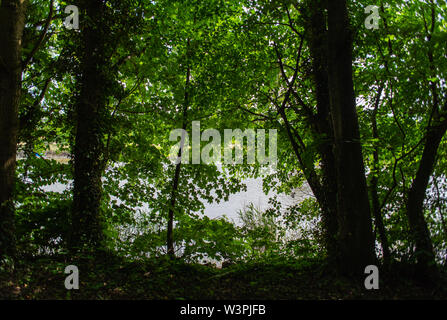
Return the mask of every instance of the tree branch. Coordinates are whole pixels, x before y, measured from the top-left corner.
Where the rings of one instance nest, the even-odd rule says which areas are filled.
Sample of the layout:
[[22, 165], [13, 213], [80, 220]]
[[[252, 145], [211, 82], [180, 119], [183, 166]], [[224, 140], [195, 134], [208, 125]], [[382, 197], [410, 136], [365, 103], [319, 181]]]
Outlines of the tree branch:
[[50, 11], [43, 30], [37, 42], [29, 55], [22, 64], [22, 69], [25, 70], [29, 64], [31, 60], [36, 53], [43, 42], [44, 39], [48, 31], [53, 15], [53, 8], [54, 0], [50, 0]]

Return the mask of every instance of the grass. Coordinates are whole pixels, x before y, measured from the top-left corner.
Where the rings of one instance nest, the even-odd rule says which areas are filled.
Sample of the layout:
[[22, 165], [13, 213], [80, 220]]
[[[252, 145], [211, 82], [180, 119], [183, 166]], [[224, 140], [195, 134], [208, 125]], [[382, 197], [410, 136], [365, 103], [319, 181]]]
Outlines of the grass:
[[[436, 285], [431, 285], [415, 280], [411, 265], [396, 264], [389, 272], [380, 272], [380, 290], [365, 290], [362, 278], [356, 280], [338, 276], [329, 270], [319, 260], [280, 261], [241, 263], [222, 269], [196, 264], [190, 264], [179, 261], [170, 261], [165, 259], [128, 262], [116, 257], [108, 255], [101, 258], [78, 258], [76, 263], [69, 262], [64, 256], [54, 257], [42, 257], [18, 264], [13, 272], [1, 272], [0, 277], [0, 299], [85, 299], [89, 300], [110, 299], [140, 300], [144, 299], [171, 300], [240, 300], [244, 299], [277, 300], [363, 299], [447, 299], [446, 272], [442, 271], [442, 280]], [[64, 284], [65, 279], [64, 268], [71, 263], [79, 266], [80, 290], [66, 290]]]

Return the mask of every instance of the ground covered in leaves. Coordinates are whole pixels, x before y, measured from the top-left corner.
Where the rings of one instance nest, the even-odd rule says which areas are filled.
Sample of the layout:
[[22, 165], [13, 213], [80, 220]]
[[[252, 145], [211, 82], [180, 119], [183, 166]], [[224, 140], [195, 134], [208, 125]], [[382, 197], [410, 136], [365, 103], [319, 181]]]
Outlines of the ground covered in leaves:
[[235, 264], [223, 269], [196, 264], [188, 264], [181, 261], [171, 261], [164, 259], [127, 262], [115, 257], [108, 257], [77, 259], [80, 281], [78, 290], [67, 290], [64, 285], [65, 277], [64, 270], [67, 265], [76, 264], [62, 257], [40, 258], [16, 266], [13, 272], [1, 272], [0, 277], [0, 299], [153, 299], [171, 300], [200, 299], [212, 300], [217, 299], [266, 299], [270, 300], [287, 299], [433, 299], [447, 299], [446, 270], [441, 270], [441, 280], [433, 286], [417, 279], [410, 265], [396, 264], [391, 271], [380, 271], [380, 290], [364, 290], [363, 279], [354, 280], [337, 276], [317, 260], [277, 261]]

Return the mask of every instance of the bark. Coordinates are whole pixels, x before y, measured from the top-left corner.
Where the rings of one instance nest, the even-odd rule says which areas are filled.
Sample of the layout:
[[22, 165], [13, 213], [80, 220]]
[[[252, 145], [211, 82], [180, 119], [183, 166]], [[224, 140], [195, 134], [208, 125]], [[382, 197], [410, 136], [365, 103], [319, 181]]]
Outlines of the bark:
[[86, 9], [86, 17], [83, 21], [84, 27], [81, 31], [82, 43], [81, 74], [79, 79], [80, 93], [75, 105], [76, 123], [76, 130], [74, 150], [74, 194], [72, 214], [72, 224], [69, 242], [70, 249], [75, 250], [88, 247], [93, 248], [100, 246], [103, 239], [103, 220], [100, 207], [102, 194], [102, 184], [101, 179], [104, 168], [104, 142], [107, 95], [107, 57], [105, 51], [106, 40], [104, 15], [105, 7], [103, 1], [98, 0], [82, 1], [82, 7]]
[[325, 238], [325, 244], [329, 262], [334, 264], [338, 259], [338, 248], [336, 236], [338, 228], [337, 215], [337, 207], [336, 196], [337, 192], [335, 162], [334, 155], [332, 147], [334, 142], [333, 131], [330, 112], [330, 101], [328, 81], [327, 56], [326, 38], [327, 38], [326, 22], [323, 11], [322, 1], [311, 1], [307, 4], [309, 8], [308, 24], [309, 36], [309, 46], [312, 59], [312, 68], [313, 78], [316, 90], [316, 102], [317, 116], [311, 121], [311, 125], [316, 137], [319, 141], [319, 153], [321, 157], [320, 163], [322, 171], [321, 183], [323, 191], [321, 197], [322, 219]]
[[[169, 256], [173, 257], [175, 256], [174, 245], [173, 231], [174, 225], [174, 214], [177, 197], [178, 187], [180, 178], [181, 168], [181, 160], [176, 165], [172, 186], [171, 197], [168, 215], [167, 240], [167, 252]], [[187, 69], [184, 98], [183, 115], [183, 122], [182, 127], [184, 131], [187, 126], [187, 114], [189, 106], [189, 91], [191, 72], [190, 66], [188, 64]], [[187, 43], [187, 60], [189, 57], [189, 53], [190, 41], [188, 38]], [[182, 145], [178, 153], [178, 157], [181, 158], [183, 147]]]
[[[332, 130], [329, 113], [329, 96], [327, 84], [327, 72], [325, 48], [321, 50], [321, 46], [325, 46], [324, 39], [324, 25], [318, 25], [325, 16], [316, 14], [321, 13], [321, 2], [309, 2], [304, 7], [305, 16], [309, 14], [306, 9], [312, 9], [306, 28], [311, 29], [311, 35], [307, 40], [311, 45], [311, 51], [315, 54], [312, 58], [314, 78], [317, 88], [317, 115], [303, 102], [297, 92], [293, 89], [297, 76], [304, 37], [300, 36], [301, 40], [294, 74], [290, 82], [285, 71], [281, 56], [277, 49], [276, 52], [281, 72], [288, 88], [281, 105], [272, 99], [284, 123], [288, 137], [306, 179], [321, 209], [323, 236], [323, 244], [326, 250], [328, 265], [334, 265], [338, 255], [336, 236], [337, 229], [336, 198], [335, 170], [333, 165], [332, 138]], [[286, 104], [290, 104], [297, 114], [301, 116], [303, 112], [294, 107], [289, 100], [292, 94], [303, 109], [308, 126], [314, 136], [314, 140], [319, 141], [318, 150], [321, 157], [320, 163], [322, 170], [322, 175], [317, 174], [313, 161], [306, 160], [303, 156], [306, 151], [306, 147], [299, 134], [291, 125], [285, 111]], [[295, 4], [296, 9], [302, 11], [299, 5]], [[318, 33], [318, 37], [312, 37]]]
[[[421, 159], [414, 179], [408, 193], [406, 206], [411, 236], [415, 245], [416, 261], [420, 277], [431, 279], [435, 279], [438, 275], [433, 247], [427, 224], [424, 215], [424, 208], [423, 204], [430, 177], [436, 164], [438, 149], [444, 135], [447, 130], [447, 98], [441, 109], [440, 105], [440, 99], [436, 82], [430, 80], [430, 90], [433, 101], [431, 114], [427, 128], [424, 147]], [[436, 76], [436, 67], [434, 59], [434, 48], [430, 43], [432, 39], [432, 35], [435, 29], [436, 16], [435, 7], [432, 1], [431, 12], [431, 20], [432, 20], [430, 32], [426, 24], [428, 54], [427, 54], [430, 70], [430, 77]]]
[[[167, 254], [171, 257], [175, 257], [174, 239], [173, 235], [174, 223], [174, 214], [176, 202], [181, 170], [181, 160], [176, 164], [172, 187], [170, 200], [170, 204], [168, 212], [167, 240]], [[183, 130], [187, 129], [186, 128], [187, 112], [187, 106], [186, 102], [183, 111]], [[182, 154], [185, 147], [187, 147], [182, 144], [179, 150], [178, 155], [178, 159], [182, 159]], [[190, 72], [188, 67], [187, 85], [189, 83], [189, 76]], [[188, 93], [185, 93], [185, 102], [188, 100]]]
[[447, 129], [447, 121], [445, 121], [437, 126], [430, 126], [425, 139], [425, 143], [422, 155], [416, 175], [409, 190], [406, 207], [410, 230], [416, 248], [418, 270], [421, 276], [426, 276], [430, 277], [437, 274], [433, 247], [426, 221], [424, 215], [424, 209], [423, 205], [429, 180], [435, 166], [437, 157], [438, 149], [444, 135]]
[[[370, 183], [371, 193], [371, 208], [374, 218], [376, 227], [379, 234], [380, 244], [381, 242], [384, 263], [387, 265], [389, 264], [391, 258], [391, 254], [388, 240], [383, 220], [383, 218], [378, 192], [378, 178], [374, 175], [371, 179]], [[374, 151], [374, 162], [377, 163], [378, 161], [378, 153]]]
[[337, 200], [339, 231], [338, 236], [340, 248], [340, 271], [345, 274], [362, 275], [366, 266], [375, 263], [374, 242], [367, 187], [362, 152], [352, 75], [352, 40], [346, 0], [334, 0], [328, 2], [328, 74], [330, 98], [330, 108], [335, 140], [334, 152], [337, 175]]
[[[173, 231], [174, 223], [174, 211], [176, 203], [177, 197], [178, 186], [180, 177], [181, 165], [181, 161], [176, 165], [173, 182], [172, 186], [171, 197], [170, 205], [168, 213], [168, 217], [167, 240], [167, 254], [173, 258], [175, 254], [174, 245]], [[181, 152], [182, 148], [180, 148], [179, 157], [181, 157]]]
[[6, 255], [11, 256], [15, 256], [15, 236], [13, 195], [15, 183], [16, 154], [18, 129], [18, 109], [20, 100], [22, 65], [21, 59], [22, 37], [25, 21], [25, 15], [26, 5], [25, 0], [2, 0], [0, 8], [0, 126], [0, 260]]
[[[391, 256], [388, 239], [386, 233], [384, 225], [380, 201], [378, 191], [378, 181], [379, 159], [379, 151], [377, 147], [373, 150], [373, 171], [371, 175], [370, 183], [371, 195], [371, 207], [375, 222], [376, 227], [378, 231], [382, 249], [384, 262], [387, 266], [389, 264]], [[383, 86], [379, 87], [379, 88], [372, 116], [372, 130], [373, 138], [379, 139], [379, 136], [377, 124], [377, 114], [379, 106], [380, 100], [381, 95], [383, 91]]]
[[434, 183], [436, 191], [436, 201], [440, 216], [441, 220], [441, 222], [444, 233], [445, 238], [447, 238], [447, 225], [446, 220], [444, 214], [444, 212], [443, 201], [445, 204], [446, 200], [447, 199], [441, 196], [438, 184], [437, 178], [435, 176], [434, 178]]

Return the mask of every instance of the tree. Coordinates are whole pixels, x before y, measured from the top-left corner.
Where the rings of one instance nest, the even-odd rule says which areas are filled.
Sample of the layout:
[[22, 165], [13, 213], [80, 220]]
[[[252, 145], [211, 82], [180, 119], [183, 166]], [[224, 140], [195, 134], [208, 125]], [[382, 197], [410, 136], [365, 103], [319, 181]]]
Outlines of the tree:
[[[168, 211], [167, 241], [167, 252], [172, 258], [175, 254], [174, 247], [174, 237], [173, 233], [174, 223], [174, 214], [179, 182], [181, 171], [181, 166], [182, 162], [178, 161], [175, 166], [175, 171], [172, 183], [172, 189], [170, 199], [170, 203]], [[184, 131], [187, 127], [188, 114], [188, 110], [190, 102], [189, 101], [191, 74], [191, 69], [189, 60], [190, 40], [188, 37], [186, 48], [186, 77], [184, 91], [183, 112], [183, 119], [182, 128]], [[184, 150], [183, 146], [179, 148], [178, 156], [181, 160]]]
[[22, 63], [21, 54], [22, 42], [22, 38], [25, 22], [26, 1], [22, 0], [2, 0], [0, 6], [0, 41], [1, 45], [0, 54], [0, 260], [5, 255], [15, 256], [14, 211], [13, 196], [15, 181], [16, 154], [18, 127], [18, 110], [20, 101], [21, 85]]
[[[358, 256], [357, 265], [351, 265], [357, 274], [363, 272], [364, 262], [374, 262], [374, 246], [369, 205], [356, 111], [352, 74], [352, 38], [346, 47], [347, 59], [343, 64], [345, 76], [340, 80], [349, 80], [343, 88], [335, 85], [340, 79], [333, 76], [337, 72], [330, 73], [330, 67], [338, 67], [338, 61], [330, 60], [328, 45], [331, 35], [326, 28], [325, 1], [306, 2], [293, 5], [296, 10], [291, 10], [289, 2], [273, 4], [269, 2], [255, 1], [252, 5], [255, 10], [251, 13], [247, 13], [246, 24], [254, 27], [243, 25], [242, 32], [248, 33], [253, 28], [253, 34], [249, 34], [246, 41], [253, 41], [252, 48], [264, 42], [266, 46], [252, 53], [246, 48], [248, 58], [254, 56], [259, 59], [256, 63], [245, 65], [240, 69], [254, 69], [260, 73], [247, 80], [248, 85], [259, 89], [254, 90], [257, 108], [248, 111], [256, 120], [261, 119], [275, 123], [290, 143], [291, 150], [296, 158], [297, 166], [308, 183], [320, 206], [326, 251], [330, 262], [338, 261], [340, 269], [346, 273], [355, 272], [349, 266]], [[349, 144], [337, 144], [336, 133], [342, 129], [333, 123], [334, 111], [339, 118], [346, 114], [350, 116], [345, 126], [352, 132], [343, 131], [344, 137], [337, 136], [338, 141], [356, 137], [358, 146], [351, 149]], [[351, 192], [356, 192], [357, 208], [349, 208], [346, 204], [351, 204]], [[276, 66], [272, 66], [272, 52], [277, 62]], [[357, 242], [356, 253], [349, 247]], [[342, 100], [345, 91], [350, 95], [348, 99]], [[354, 156], [352, 163], [348, 164], [343, 157], [350, 159]], [[356, 240], [348, 239], [346, 235], [353, 234]], [[351, 191], [345, 190], [346, 183], [350, 184]], [[269, 110], [268, 103], [274, 107], [274, 111]], [[344, 39], [333, 39], [336, 44]], [[350, 169], [344, 164], [355, 165]], [[343, 194], [338, 188], [344, 187]], [[265, 55], [258, 57], [259, 51]], [[354, 213], [360, 208], [361, 213]], [[344, 248], [344, 253], [338, 252]], [[335, 12], [335, 16], [341, 13]]]
[[[378, 33], [371, 33], [360, 40], [366, 44], [371, 40], [371, 45], [358, 49], [361, 65], [369, 71], [359, 73], [358, 89], [363, 99], [368, 96], [373, 111], [369, 113], [368, 120], [372, 124], [373, 158], [369, 177], [374, 217], [385, 256], [391, 254], [386, 249], [388, 240], [383, 219], [384, 213], [393, 218], [402, 213], [408, 222], [408, 257], [417, 263], [419, 275], [427, 277], [436, 273], [435, 256], [427, 220], [436, 219], [427, 215], [428, 210], [424, 202], [432, 184], [430, 179], [442, 153], [442, 142], [446, 129], [446, 104], [445, 91], [442, 84], [445, 78], [445, 30], [442, 26], [445, 22], [441, 13], [446, 9], [445, 1], [441, 1], [437, 4], [430, 0], [411, 3], [399, 1], [386, 10], [382, 4], [380, 11], [383, 24]], [[435, 175], [444, 180], [441, 167]], [[372, 87], [378, 90], [371, 92]]]
[[118, 106], [123, 98], [117, 79], [118, 67], [132, 57], [134, 53], [132, 47], [127, 42], [127, 50], [122, 48], [122, 44], [130, 40], [128, 36], [136, 32], [138, 23], [142, 20], [140, 10], [129, 11], [134, 7], [127, 1], [120, 1], [108, 3], [99, 0], [89, 1], [80, 0], [78, 6], [83, 17], [80, 29], [80, 41], [75, 51], [79, 60], [79, 65], [77, 69], [77, 90], [74, 103], [75, 125], [75, 139], [73, 148], [74, 166], [74, 173], [73, 206], [71, 216], [72, 225], [69, 245], [71, 249], [81, 248], [87, 246], [95, 249], [101, 246], [104, 239], [104, 214], [101, 209], [103, 192], [101, 180], [109, 159], [106, 141], [110, 135], [114, 112], [109, 110], [110, 102], [118, 99]]
[[420, 273], [430, 277], [437, 274], [435, 256], [429, 230], [424, 215], [424, 201], [429, 181], [437, 161], [438, 151], [441, 142], [447, 130], [447, 94], [443, 101], [438, 85], [438, 71], [435, 65], [434, 48], [432, 41], [437, 19], [436, 6], [433, 0], [431, 0], [429, 9], [431, 20], [430, 26], [426, 23], [424, 11], [424, 22], [428, 49], [427, 54], [427, 58], [429, 70], [429, 82], [430, 94], [432, 98], [430, 118], [426, 130], [424, 140], [424, 145], [422, 153], [415, 176], [409, 189], [406, 207], [409, 224], [416, 247], [417, 261]]
[[361, 274], [366, 266], [374, 263], [375, 258], [370, 209], [363, 159], [352, 74], [352, 36], [350, 28], [346, 0], [328, 1], [328, 79], [330, 98], [330, 106], [335, 143], [334, 147], [335, 161], [337, 176], [337, 200], [339, 219], [339, 231], [338, 236], [340, 247], [340, 266], [343, 273]]
[[75, 103], [76, 125], [76, 131], [74, 149], [74, 180], [72, 221], [70, 241], [70, 248], [81, 247], [85, 245], [95, 248], [100, 245], [103, 235], [100, 206], [102, 194], [102, 187], [101, 178], [104, 167], [103, 157], [105, 152], [103, 144], [107, 93], [107, 70], [108, 64], [105, 47], [108, 37], [106, 30], [107, 22], [105, 18], [106, 5], [101, 1], [95, 0], [93, 1], [80, 1], [79, 6], [85, 15], [81, 28], [82, 45], [79, 51], [80, 55], [80, 75], [78, 79], [79, 95]]
[[323, 213], [322, 217], [324, 225], [327, 251], [328, 251], [328, 259], [332, 264], [337, 264], [340, 258], [337, 237], [338, 227], [337, 188], [337, 182], [334, 149], [333, 151], [334, 137], [330, 106], [330, 100], [328, 72], [327, 32], [323, 1], [308, 1], [304, 6], [309, 33], [308, 38], [309, 48], [312, 61], [312, 71], [315, 90], [316, 106], [316, 116], [312, 118], [311, 128], [315, 131], [315, 136], [320, 139], [319, 150], [321, 160], [322, 176], [321, 181], [323, 192], [321, 192], [320, 203]]

